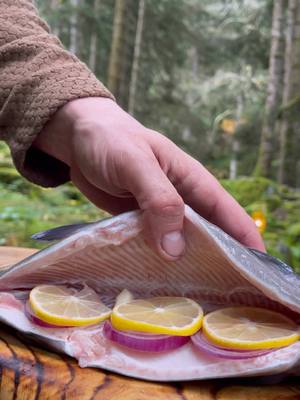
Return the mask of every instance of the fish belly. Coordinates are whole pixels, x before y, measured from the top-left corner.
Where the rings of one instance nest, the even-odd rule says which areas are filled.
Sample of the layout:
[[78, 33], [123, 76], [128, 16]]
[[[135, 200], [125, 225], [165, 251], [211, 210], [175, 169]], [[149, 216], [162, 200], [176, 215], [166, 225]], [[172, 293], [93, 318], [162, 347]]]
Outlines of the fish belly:
[[[228, 360], [206, 355], [196, 350], [191, 342], [178, 349], [164, 353], [149, 353], [132, 350], [111, 342], [103, 336], [103, 325], [81, 328], [43, 328], [32, 323], [25, 315], [23, 302], [15, 298], [12, 294], [2, 293], [0, 297], [0, 320], [14, 327], [19, 331], [25, 333], [28, 338], [53, 350], [65, 353], [77, 359], [80, 366], [102, 368], [132, 377], [158, 381], [169, 381], [220, 378], [242, 376], [260, 376], [284, 373], [300, 376], [300, 342], [254, 359], [238, 360]], [[213, 310], [217, 305], [206, 305]]]

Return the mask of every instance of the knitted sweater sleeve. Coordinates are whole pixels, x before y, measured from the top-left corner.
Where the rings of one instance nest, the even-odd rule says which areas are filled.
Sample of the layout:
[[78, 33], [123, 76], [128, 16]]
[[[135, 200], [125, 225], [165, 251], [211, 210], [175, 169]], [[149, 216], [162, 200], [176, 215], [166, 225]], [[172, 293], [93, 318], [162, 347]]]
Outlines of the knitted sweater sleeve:
[[11, 150], [13, 160], [18, 171], [29, 180], [43, 186], [55, 186], [69, 180], [69, 169], [65, 164], [34, 148], [32, 144], [36, 137], [53, 114], [62, 106], [71, 100], [86, 97], [112, 97], [108, 90], [102, 85], [83, 63], [63, 48], [59, 40], [49, 32], [48, 26], [39, 17], [31, 0], [0, 0], [0, 139], [6, 141]]

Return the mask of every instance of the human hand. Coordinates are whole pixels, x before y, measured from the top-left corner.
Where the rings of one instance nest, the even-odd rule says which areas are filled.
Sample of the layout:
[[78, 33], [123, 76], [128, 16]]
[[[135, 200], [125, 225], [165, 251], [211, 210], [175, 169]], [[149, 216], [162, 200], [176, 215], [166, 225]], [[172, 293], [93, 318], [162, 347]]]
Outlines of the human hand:
[[183, 234], [184, 203], [189, 205], [202, 216], [217, 225], [246, 246], [265, 251], [264, 244], [253, 221], [236, 201], [226, 192], [215, 178], [197, 161], [183, 151], [167, 138], [157, 132], [146, 128], [124, 111], [112, 100], [105, 98], [85, 98], [69, 102], [57, 112], [35, 141], [35, 146], [69, 165], [71, 180], [85, 196], [97, 206], [113, 214], [119, 213], [137, 208], [144, 210], [144, 225], [148, 243], [162, 256], [168, 260], [177, 259], [184, 251], [185, 244]]

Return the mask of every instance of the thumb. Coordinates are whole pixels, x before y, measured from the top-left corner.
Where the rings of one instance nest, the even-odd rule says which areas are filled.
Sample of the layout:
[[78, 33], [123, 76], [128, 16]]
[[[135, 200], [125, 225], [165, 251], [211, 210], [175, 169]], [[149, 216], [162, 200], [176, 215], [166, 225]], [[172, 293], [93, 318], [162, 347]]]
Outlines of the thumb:
[[[170, 196], [159, 197], [159, 191], [150, 201], [144, 213], [144, 225], [146, 234], [146, 238], [151, 246], [163, 256], [166, 260], [174, 260], [178, 258], [184, 253], [185, 243], [182, 228], [183, 230], [184, 207], [183, 203], [180, 199], [178, 200], [170, 193]], [[178, 201], [177, 205], [175, 201]]]
[[131, 163], [127, 163], [126, 174], [129, 189], [136, 199], [140, 207], [144, 212], [143, 216], [146, 238], [151, 247], [163, 257], [168, 260], [176, 260], [184, 251], [185, 243], [183, 233], [184, 203], [180, 195], [162, 170], [157, 160], [151, 158], [146, 161], [144, 157], [139, 160], [135, 158], [132, 169], [130, 166]]

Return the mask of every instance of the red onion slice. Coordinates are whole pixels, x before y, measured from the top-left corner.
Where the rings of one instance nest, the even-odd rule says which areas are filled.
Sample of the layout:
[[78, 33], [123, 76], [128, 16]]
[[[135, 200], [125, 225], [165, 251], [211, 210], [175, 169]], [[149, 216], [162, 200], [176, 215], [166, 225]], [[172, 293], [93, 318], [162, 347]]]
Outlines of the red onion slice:
[[216, 357], [228, 359], [242, 359], [253, 358], [265, 355], [275, 350], [272, 349], [260, 350], [243, 350], [227, 349], [219, 347], [215, 345], [208, 341], [208, 340], [201, 331], [194, 334], [191, 338], [192, 342], [197, 349], [207, 354], [212, 355]]
[[33, 323], [41, 327], [46, 328], [53, 328], [57, 329], [58, 328], [70, 328], [70, 326], [60, 326], [52, 324], [50, 324], [38, 318], [34, 313], [30, 306], [29, 302], [27, 301], [25, 305], [25, 314], [28, 319]]
[[103, 329], [104, 336], [108, 339], [122, 345], [135, 350], [147, 352], [163, 352], [175, 349], [180, 347], [187, 343], [191, 338], [188, 336], [175, 336], [152, 334], [141, 332], [125, 331], [117, 330], [112, 326], [110, 321], [105, 321]]

